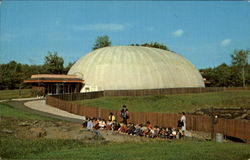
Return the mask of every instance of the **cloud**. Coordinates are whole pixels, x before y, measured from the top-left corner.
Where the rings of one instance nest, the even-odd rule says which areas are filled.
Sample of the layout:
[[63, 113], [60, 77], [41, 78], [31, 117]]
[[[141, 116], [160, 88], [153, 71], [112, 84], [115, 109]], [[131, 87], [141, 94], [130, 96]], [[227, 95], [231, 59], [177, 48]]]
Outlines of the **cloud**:
[[104, 23], [100, 24], [91, 24], [79, 26], [74, 26], [73, 28], [78, 30], [91, 31], [120, 31], [124, 30], [125, 26], [122, 24], [107, 23]]
[[184, 31], [181, 29], [179, 29], [174, 32], [173, 33], [174, 36], [177, 37], [181, 37], [183, 35]]
[[231, 43], [231, 39], [226, 39], [222, 41], [221, 42], [222, 47], [223, 46], [227, 46]]

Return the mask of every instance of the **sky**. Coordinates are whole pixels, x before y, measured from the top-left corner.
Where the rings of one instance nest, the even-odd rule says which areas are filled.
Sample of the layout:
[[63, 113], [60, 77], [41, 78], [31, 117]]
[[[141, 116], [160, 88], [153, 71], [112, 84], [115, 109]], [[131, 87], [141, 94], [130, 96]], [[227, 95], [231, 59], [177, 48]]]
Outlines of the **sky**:
[[44, 64], [44, 56], [48, 55], [48, 51], [54, 52], [58, 52], [59, 56], [63, 57], [65, 62], [65, 66], [70, 62], [74, 62], [91, 51], [97, 36], [108, 35], [111, 41], [113, 46], [156, 42], [162, 43], [166, 45], [173, 51], [181, 55], [187, 59], [199, 69], [211, 67], [215, 67], [223, 63], [231, 64], [231, 55], [235, 49], [245, 49], [250, 48], [250, 2], [246, 1], [143, 1], [37, 1], [11, 1], [5, 0], [0, 3], [0, 63], [7, 63], [13, 60], [25, 64]]

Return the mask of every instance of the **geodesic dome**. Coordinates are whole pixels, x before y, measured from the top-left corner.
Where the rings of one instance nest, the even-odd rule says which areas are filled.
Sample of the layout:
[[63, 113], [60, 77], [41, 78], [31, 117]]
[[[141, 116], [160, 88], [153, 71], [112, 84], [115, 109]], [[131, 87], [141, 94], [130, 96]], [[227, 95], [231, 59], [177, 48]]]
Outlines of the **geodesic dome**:
[[82, 74], [85, 81], [85, 85], [82, 91], [105, 90], [125, 90], [144, 89], [167, 88], [175, 88], [198, 87], [204, 87], [204, 83], [201, 75], [197, 69], [187, 60], [183, 57], [173, 52], [154, 48], [138, 46], [114, 46], [97, 49], [82, 57], [72, 66], [68, 73], [69, 74]]

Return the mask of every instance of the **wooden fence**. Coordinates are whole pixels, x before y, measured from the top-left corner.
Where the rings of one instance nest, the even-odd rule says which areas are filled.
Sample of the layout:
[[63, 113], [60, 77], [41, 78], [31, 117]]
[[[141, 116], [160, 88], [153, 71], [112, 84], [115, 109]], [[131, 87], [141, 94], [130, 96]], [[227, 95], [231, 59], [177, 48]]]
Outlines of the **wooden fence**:
[[51, 95], [49, 96], [53, 97], [68, 101], [74, 101], [78, 100], [91, 99], [102, 97], [104, 96], [104, 91], [97, 91], [95, 92], [76, 93], [64, 94]]
[[225, 88], [219, 87], [211, 87], [207, 88], [203, 87], [201, 88], [169, 88], [155, 89], [151, 89], [133, 90], [105, 90], [104, 92], [104, 96], [140, 96], [157, 95], [163, 95], [176, 94], [180, 94], [197, 93], [215, 92], [220, 92], [225, 90]]
[[250, 90], [250, 87], [243, 88], [241, 87], [228, 88], [218, 87], [209, 87], [207, 88], [173, 88], [153, 89], [133, 90], [110, 90], [91, 92], [80, 93], [60, 94], [56, 95], [52, 95], [50, 96], [54, 97], [68, 101], [73, 101], [77, 100], [90, 99], [97, 98], [105, 96], [142, 96], [157, 95], [161, 95], [180, 94], [185, 94], [198, 93], [217, 92], [225, 91], [229, 90]]
[[[63, 98], [70, 100], [74, 99], [78, 96], [67, 97], [68, 96], [63, 95], [59, 96], [47, 96], [46, 100], [46, 104], [50, 105], [74, 114], [81, 115], [89, 117], [93, 117], [100, 118], [107, 120], [110, 112], [113, 112], [118, 119], [118, 121], [121, 121], [120, 115], [120, 111], [114, 110], [104, 109], [78, 105], [80, 104], [75, 104], [69, 101], [63, 100]], [[250, 122], [246, 120], [237, 120], [223, 119], [219, 118], [217, 123], [214, 126], [214, 132], [221, 133], [225, 135], [239, 138], [245, 140], [250, 140]], [[163, 127], [177, 127], [177, 122], [180, 118], [182, 116], [178, 114], [160, 113], [138, 112], [130, 112], [130, 117], [129, 121], [138, 124], [143, 124], [147, 121], [150, 121], [152, 125], [157, 125]], [[187, 115], [187, 129], [190, 130], [200, 131], [211, 132], [212, 128], [212, 119], [208, 116], [191, 115]], [[91, 96], [102, 96], [101, 93], [96, 93]], [[92, 97], [88, 94], [89, 98]]]

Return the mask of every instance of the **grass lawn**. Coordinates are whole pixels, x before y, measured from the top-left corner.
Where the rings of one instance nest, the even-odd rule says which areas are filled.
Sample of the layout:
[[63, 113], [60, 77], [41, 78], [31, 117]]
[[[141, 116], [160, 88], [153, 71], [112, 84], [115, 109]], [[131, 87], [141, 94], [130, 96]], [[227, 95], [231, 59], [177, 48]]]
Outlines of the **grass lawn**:
[[15, 90], [0, 90], [0, 100], [7, 99], [19, 98], [23, 98], [32, 97], [31, 93], [31, 89], [21, 89], [21, 92], [19, 96], [19, 90], [17, 89]]
[[110, 109], [117, 110], [121, 109], [121, 106], [125, 104], [128, 107], [129, 111], [148, 112], [163, 112], [178, 113], [183, 111], [190, 112], [194, 111], [198, 108], [222, 107], [250, 107], [250, 91], [226, 91], [224, 92], [214, 92], [210, 93], [192, 94], [165, 95], [157, 96], [153, 96], [131, 97], [103, 97], [96, 99], [76, 101], [74, 103], [82, 104], [86, 106], [90, 106]]
[[0, 102], [0, 117], [9, 117], [17, 119], [28, 119], [45, 120], [55, 120], [55, 119], [47, 117], [41, 116], [36, 114], [30, 113], [21, 109], [14, 108], [9, 105], [4, 103], [3, 101], [1, 104]]
[[187, 160], [185, 159], [208, 160], [241, 160], [250, 158], [250, 149], [249, 144], [231, 143], [221, 143], [201, 141], [182, 140], [170, 141], [172, 142], [166, 141], [138, 142], [114, 143], [106, 142], [107, 143], [97, 142], [83, 142], [75, 140], [55, 140], [51, 139], [31, 140], [27, 141], [19, 139], [1, 139], [0, 147], [1, 147], [1, 158], [36, 159], [69, 159], [108, 160], [112, 159], [123, 160], [148, 160], [157, 159], [161, 160], [170, 159]]

